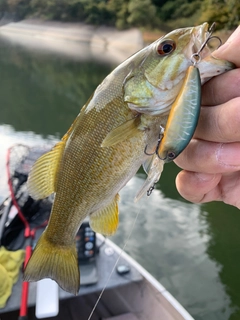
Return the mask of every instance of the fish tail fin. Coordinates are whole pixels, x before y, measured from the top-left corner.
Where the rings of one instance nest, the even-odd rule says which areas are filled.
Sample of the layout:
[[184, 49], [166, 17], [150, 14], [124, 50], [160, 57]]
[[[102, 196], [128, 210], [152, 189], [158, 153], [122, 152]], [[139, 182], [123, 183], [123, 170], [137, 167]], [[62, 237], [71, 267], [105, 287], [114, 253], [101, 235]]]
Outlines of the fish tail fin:
[[74, 242], [71, 246], [58, 246], [47, 239], [46, 232], [44, 232], [39, 239], [31, 257], [28, 262], [26, 267], [24, 271], [24, 281], [36, 281], [40, 280], [44, 278], [50, 278], [56, 281], [60, 287], [64, 290], [77, 295], [80, 285], [80, 275], [77, 256], [76, 246]]

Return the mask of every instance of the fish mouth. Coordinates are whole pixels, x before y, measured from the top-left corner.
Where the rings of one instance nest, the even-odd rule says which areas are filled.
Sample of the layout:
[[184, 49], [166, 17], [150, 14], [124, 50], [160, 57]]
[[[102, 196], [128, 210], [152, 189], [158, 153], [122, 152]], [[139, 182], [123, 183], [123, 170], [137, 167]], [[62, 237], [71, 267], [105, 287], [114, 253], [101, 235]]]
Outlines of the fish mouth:
[[[192, 28], [192, 46], [190, 46], [192, 55], [193, 54], [198, 53], [198, 52], [203, 44], [205, 42], [206, 42], [207, 37], [209, 28], [209, 24], [206, 22], [199, 26], [197, 26]], [[205, 53], [205, 57], [206, 55], [205, 51], [204, 53], [202, 51], [201, 56], [203, 58], [204, 58], [203, 54]], [[205, 47], [203, 50], [204, 51]]]
[[194, 54], [198, 55], [201, 60], [203, 59], [210, 54], [211, 54], [211, 51], [207, 44], [208, 41], [212, 34], [213, 29], [213, 25], [212, 25], [209, 30], [209, 24], [206, 22], [201, 25], [192, 28], [191, 33], [192, 37], [191, 38], [191, 44], [189, 47], [190, 49], [188, 53], [189, 54], [189, 58], [192, 59], [192, 55]]

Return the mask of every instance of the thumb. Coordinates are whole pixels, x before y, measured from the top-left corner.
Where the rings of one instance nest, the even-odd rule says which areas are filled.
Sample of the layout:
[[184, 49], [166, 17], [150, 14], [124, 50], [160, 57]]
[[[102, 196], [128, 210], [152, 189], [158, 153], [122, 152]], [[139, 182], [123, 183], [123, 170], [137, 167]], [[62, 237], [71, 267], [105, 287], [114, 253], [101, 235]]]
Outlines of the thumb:
[[216, 58], [221, 59], [225, 59], [233, 63], [238, 67], [240, 67], [240, 26], [238, 26], [238, 27], [231, 35], [226, 42], [226, 43], [221, 46], [215, 51], [211, 54]]

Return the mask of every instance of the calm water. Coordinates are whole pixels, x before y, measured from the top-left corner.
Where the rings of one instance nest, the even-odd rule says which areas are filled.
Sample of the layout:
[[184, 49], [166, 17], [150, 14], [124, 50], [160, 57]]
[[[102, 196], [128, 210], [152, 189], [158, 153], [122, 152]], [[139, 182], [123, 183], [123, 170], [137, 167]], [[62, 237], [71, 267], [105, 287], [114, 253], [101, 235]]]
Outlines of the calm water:
[[[218, 203], [213, 203], [201, 206], [185, 202], [177, 193], [174, 182], [178, 169], [174, 164], [166, 165], [160, 182], [151, 197], [143, 199], [137, 204], [133, 204], [133, 199], [145, 176], [141, 170], [128, 184], [121, 192], [120, 214], [120, 226], [113, 240], [122, 247], [130, 230], [136, 215], [139, 211], [139, 217], [126, 250], [164, 285], [196, 319], [217, 320], [234, 319], [240, 319], [240, 235], [239, 231], [240, 221], [240, 215], [237, 209]], [[5, 163], [6, 149], [14, 143], [25, 143], [31, 145], [50, 143], [59, 139], [66, 131], [78, 113], [80, 108], [89, 97], [94, 89], [113, 67], [93, 61], [72, 61], [66, 58], [51, 54], [30, 52], [0, 40], [0, 151], [0, 202], [8, 193], [6, 184]]]

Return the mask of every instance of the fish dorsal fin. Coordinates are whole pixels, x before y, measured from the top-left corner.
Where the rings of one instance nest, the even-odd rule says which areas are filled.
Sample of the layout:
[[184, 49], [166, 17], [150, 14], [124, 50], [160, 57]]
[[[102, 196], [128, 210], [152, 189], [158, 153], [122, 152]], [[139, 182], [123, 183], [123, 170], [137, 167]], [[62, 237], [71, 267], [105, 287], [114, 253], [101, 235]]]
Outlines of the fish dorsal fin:
[[139, 116], [127, 121], [121, 125], [109, 132], [103, 141], [101, 146], [104, 147], [109, 147], [128, 139], [132, 138], [132, 137], [136, 136], [136, 133], [139, 133], [139, 128], [138, 128], [141, 122], [141, 117]]
[[30, 172], [27, 183], [28, 191], [31, 197], [35, 199], [42, 199], [47, 197], [51, 194], [56, 191], [56, 178], [58, 171], [61, 158], [65, 148], [66, 143], [70, 135], [73, 130], [75, 124], [78, 117], [77, 117], [66, 134], [63, 137], [61, 141], [54, 146], [52, 150], [41, 156], [34, 164]]
[[119, 217], [118, 202], [120, 197], [118, 193], [111, 203], [107, 206], [102, 209], [99, 210], [90, 215], [90, 225], [92, 229], [96, 232], [100, 233], [107, 236], [113, 235], [116, 231], [118, 226]]

